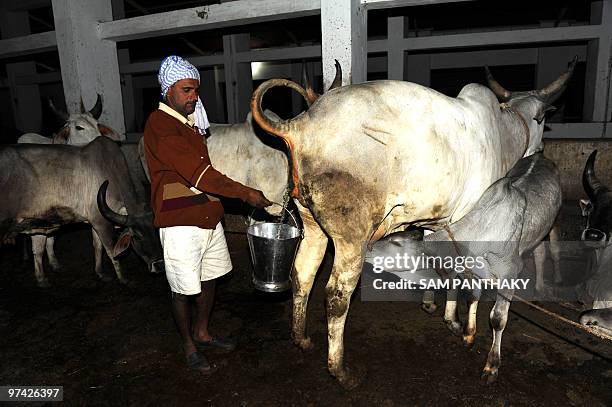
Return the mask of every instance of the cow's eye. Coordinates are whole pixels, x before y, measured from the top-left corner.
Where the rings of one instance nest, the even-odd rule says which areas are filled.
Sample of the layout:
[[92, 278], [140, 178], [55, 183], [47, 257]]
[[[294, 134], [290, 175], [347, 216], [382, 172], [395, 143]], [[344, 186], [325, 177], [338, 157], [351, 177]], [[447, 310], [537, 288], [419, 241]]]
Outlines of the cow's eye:
[[80, 126], [76, 125], [78, 126], [75, 126], [76, 130], [80, 130], [78, 131], [84, 130], [84, 128]]

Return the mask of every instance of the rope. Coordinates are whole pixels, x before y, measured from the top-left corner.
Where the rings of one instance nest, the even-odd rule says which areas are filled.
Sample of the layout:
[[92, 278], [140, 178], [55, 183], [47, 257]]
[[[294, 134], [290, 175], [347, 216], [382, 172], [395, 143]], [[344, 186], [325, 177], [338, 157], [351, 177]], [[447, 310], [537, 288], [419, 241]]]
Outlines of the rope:
[[515, 294], [513, 297], [525, 304], [545, 314], [568, 324], [574, 327], [605, 340], [612, 341], [612, 336], [600, 331], [587, 327], [566, 318], [558, 314], [541, 307], [527, 300], [526, 300]]
[[[553, 318], [561, 321], [590, 334], [605, 340], [612, 341], [612, 335], [608, 334], [580, 324], [570, 320], [560, 315], [539, 306], [530, 301], [524, 299], [518, 295], [514, 294], [512, 298], [508, 298], [498, 292], [497, 295], [504, 297], [507, 301], [511, 302], [514, 297], [519, 301]], [[459, 248], [452, 232], [447, 224], [445, 224], [444, 228], [449, 236], [458, 255], [461, 256]], [[480, 278], [472, 272], [470, 268], [466, 268], [465, 274], [466, 273], [472, 278]], [[491, 273], [495, 278], [499, 279], [500, 278], [493, 273]]]

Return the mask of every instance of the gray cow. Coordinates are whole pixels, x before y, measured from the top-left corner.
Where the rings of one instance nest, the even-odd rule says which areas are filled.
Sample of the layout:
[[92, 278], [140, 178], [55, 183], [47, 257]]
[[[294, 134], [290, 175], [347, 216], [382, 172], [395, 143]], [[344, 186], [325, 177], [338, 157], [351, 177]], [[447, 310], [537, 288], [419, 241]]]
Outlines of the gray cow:
[[[152, 223], [152, 213], [146, 209], [146, 203], [136, 197], [134, 185], [124, 158], [115, 142], [105, 137], [98, 137], [88, 145], [81, 147], [58, 145], [23, 144], [0, 147], [0, 190], [5, 191], [0, 198], [0, 241], [14, 237], [17, 233], [34, 234], [48, 234], [58, 230], [61, 226], [74, 223], [89, 223], [93, 229], [93, 242], [96, 249], [96, 273], [102, 277], [101, 250], [103, 246], [111, 259], [118, 279], [125, 282], [119, 262], [115, 258], [131, 242], [136, 252], [147, 264], [150, 271], [158, 272], [163, 270], [161, 247]], [[115, 223], [126, 228], [116, 244], [112, 241]], [[107, 198], [104, 180], [109, 182]]]
[[[523, 257], [535, 249], [550, 230], [561, 206], [562, 199], [559, 174], [555, 165], [538, 153], [520, 160], [505, 177], [497, 181], [485, 191], [472, 210], [459, 221], [448, 226], [448, 230], [443, 229], [424, 237], [423, 241], [404, 239], [396, 250], [416, 258], [423, 253], [430, 255], [442, 255], [437, 251], [442, 243], [435, 246], [432, 242], [449, 242], [456, 254], [484, 259], [484, 265], [465, 274], [465, 278], [509, 280], [517, 277], [523, 268]], [[497, 379], [501, 356], [500, 350], [502, 334], [507, 322], [508, 312], [514, 289], [499, 289], [489, 318], [493, 329], [493, 343], [483, 373], [483, 379], [489, 384]], [[476, 314], [480, 293], [473, 292], [469, 302], [469, 319], [464, 333], [458, 315], [456, 303], [457, 290], [449, 290], [444, 319], [451, 330], [457, 334], [463, 334], [464, 343], [472, 345], [476, 331]], [[449, 277], [456, 276], [450, 272]]]
[[594, 249], [597, 261], [593, 264], [594, 272], [583, 286], [588, 302], [592, 301], [592, 309], [583, 313], [579, 321], [584, 325], [612, 331], [612, 247], [609, 242], [612, 235], [612, 193], [609, 188], [600, 181], [595, 173], [595, 162], [598, 150], [594, 150], [589, 156], [584, 168], [582, 181], [584, 189], [590, 200], [581, 201], [583, 212], [587, 219], [587, 223], [582, 235], [582, 240]]
[[[81, 112], [70, 115], [60, 110], [56, 109], [51, 100], [49, 100], [49, 106], [54, 113], [64, 124], [60, 131], [51, 138], [34, 133], [25, 133], [16, 141], [20, 144], [62, 144], [80, 146], [87, 144], [97, 137], [105, 136], [115, 140], [120, 140], [121, 136], [111, 128], [97, 121], [102, 113], [103, 105], [101, 97], [98, 93], [96, 102], [93, 108], [87, 111], [81, 101]], [[45, 288], [50, 286], [44, 272], [43, 257], [46, 252], [49, 263], [52, 269], [57, 270], [61, 267], [54, 251], [55, 238], [51, 236], [39, 235], [32, 235], [31, 238], [34, 261], [34, 273], [39, 287]], [[144, 199], [145, 195], [142, 185], [134, 175], [138, 175], [130, 165], [130, 156], [134, 156], [131, 146], [121, 148], [128, 159], [128, 167], [135, 183], [138, 196]], [[101, 247], [94, 245], [96, 259], [101, 257]], [[97, 238], [93, 232], [94, 243]]]

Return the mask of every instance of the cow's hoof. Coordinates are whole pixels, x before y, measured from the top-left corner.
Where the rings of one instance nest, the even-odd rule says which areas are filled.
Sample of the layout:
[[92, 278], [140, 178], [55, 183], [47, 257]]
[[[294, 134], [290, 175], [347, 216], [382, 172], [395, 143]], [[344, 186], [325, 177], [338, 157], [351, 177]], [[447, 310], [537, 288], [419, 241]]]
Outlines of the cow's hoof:
[[437, 305], [434, 303], [422, 303], [421, 305], [421, 309], [427, 313], [430, 314], [434, 313], [437, 309]]
[[485, 367], [481, 376], [481, 383], [486, 385], [490, 385], [496, 382], [498, 377], [498, 369], [494, 368], [489, 368]]
[[295, 345], [299, 347], [302, 351], [306, 351], [314, 349], [314, 345], [310, 338], [306, 338], [304, 339], [294, 339], [294, 341]]
[[336, 377], [340, 385], [346, 390], [350, 390], [354, 389], [359, 386], [365, 376], [366, 372], [364, 368], [348, 368], [348, 367], [341, 370], [335, 372], [331, 372], [332, 376]]
[[98, 278], [103, 282], [108, 283], [113, 281], [113, 278], [110, 276], [106, 274], [98, 274]]
[[469, 349], [471, 350], [473, 347], [475, 343], [475, 336], [473, 335], [464, 335], [462, 341], [464, 346]]
[[37, 285], [39, 288], [46, 289], [51, 287], [51, 285], [48, 279], [46, 277], [45, 279], [38, 281], [37, 280]]
[[50, 263], [50, 265], [51, 269], [55, 272], [60, 272], [61, 270], [61, 265], [57, 263]]
[[454, 335], [459, 336], [463, 336], [463, 326], [461, 322], [459, 321], [445, 321], [447, 327]]
[[127, 288], [131, 289], [135, 289], [137, 288], [137, 284], [134, 281], [123, 278], [119, 280], [120, 284]]

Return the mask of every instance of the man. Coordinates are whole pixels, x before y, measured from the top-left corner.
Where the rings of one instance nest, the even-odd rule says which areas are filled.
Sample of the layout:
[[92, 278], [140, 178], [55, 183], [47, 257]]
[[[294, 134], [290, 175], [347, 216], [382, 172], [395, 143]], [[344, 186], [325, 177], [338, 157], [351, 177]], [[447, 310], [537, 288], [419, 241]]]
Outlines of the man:
[[[203, 192], [225, 197], [242, 199], [254, 207], [261, 208], [271, 205], [262, 192], [245, 186], [226, 177], [211, 166], [204, 135], [209, 125], [204, 107], [198, 95], [199, 83], [199, 72], [192, 64], [177, 56], [169, 56], [162, 61], [158, 76], [163, 100], [147, 120], [144, 135], [145, 154], [151, 178], [151, 199], [155, 217], [154, 224], [158, 227], [163, 248], [166, 274], [172, 293], [172, 306], [173, 316], [182, 341], [188, 367], [206, 373], [212, 370], [203, 354], [197, 351], [196, 344], [232, 350], [235, 346], [234, 342], [226, 338], [211, 336], [208, 330], [208, 322], [214, 300], [215, 280], [230, 271], [232, 267], [221, 221], [224, 211], [219, 201], [210, 201]], [[195, 299], [196, 308], [195, 324], [191, 330], [191, 308], [190, 299]]]

